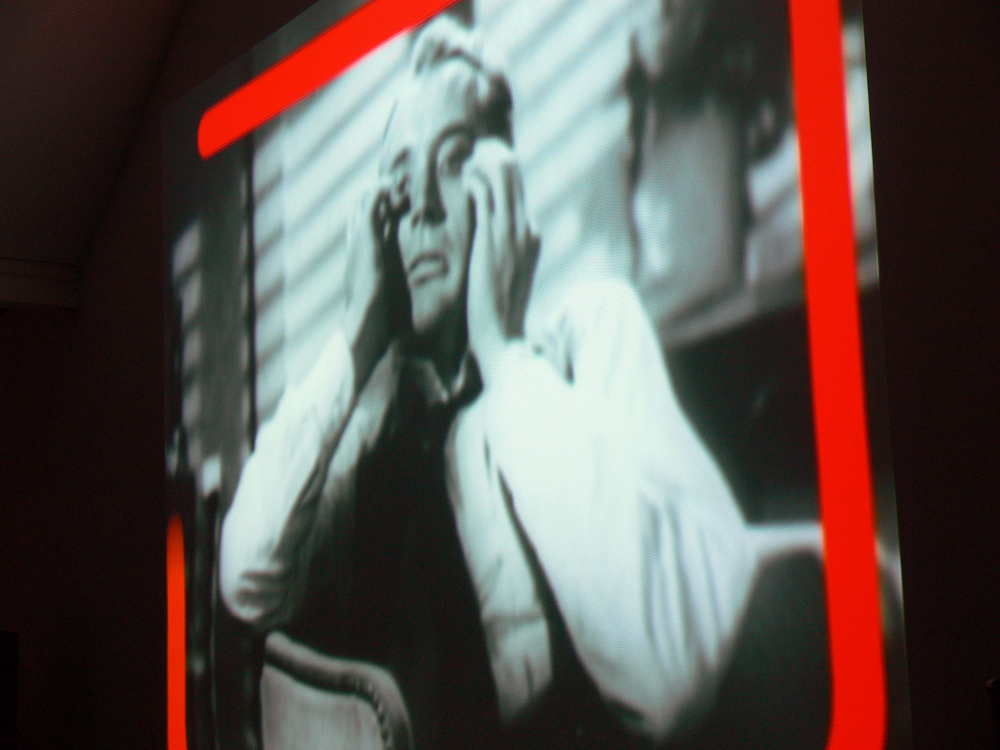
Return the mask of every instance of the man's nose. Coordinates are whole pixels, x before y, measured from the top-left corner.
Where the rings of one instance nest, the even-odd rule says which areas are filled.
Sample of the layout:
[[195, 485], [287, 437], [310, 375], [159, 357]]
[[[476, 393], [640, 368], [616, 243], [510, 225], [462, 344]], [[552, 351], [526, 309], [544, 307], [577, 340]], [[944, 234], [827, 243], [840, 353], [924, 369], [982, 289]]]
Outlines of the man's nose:
[[441, 198], [434, 168], [433, 160], [428, 160], [425, 164], [418, 165], [413, 176], [411, 218], [414, 223], [440, 223], [445, 217], [443, 204]]

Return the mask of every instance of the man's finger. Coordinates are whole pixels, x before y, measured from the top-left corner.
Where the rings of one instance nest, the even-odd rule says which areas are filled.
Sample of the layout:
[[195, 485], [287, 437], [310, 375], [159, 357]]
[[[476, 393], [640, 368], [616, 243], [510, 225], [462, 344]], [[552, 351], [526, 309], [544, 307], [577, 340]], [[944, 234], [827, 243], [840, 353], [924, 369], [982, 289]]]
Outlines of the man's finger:
[[[476, 170], [467, 176], [466, 183], [474, 204], [476, 223], [469, 264], [469, 292], [477, 295], [490, 294], [490, 302], [495, 305], [495, 297], [490, 289], [483, 288], [484, 284], [491, 276], [491, 270], [495, 250], [492, 223], [493, 192], [486, 178]], [[475, 300], [480, 302], [481, 297]]]

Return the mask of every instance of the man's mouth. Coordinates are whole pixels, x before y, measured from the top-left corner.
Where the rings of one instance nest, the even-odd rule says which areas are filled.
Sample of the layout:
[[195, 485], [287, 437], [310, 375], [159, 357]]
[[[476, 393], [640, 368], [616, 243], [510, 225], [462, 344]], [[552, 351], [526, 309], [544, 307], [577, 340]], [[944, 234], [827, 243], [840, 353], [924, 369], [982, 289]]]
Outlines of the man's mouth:
[[406, 271], [411, 286], [417, 286], [433, 278], [446, 275], [448, 268], [447, 257], [439, 251], [424, 251], [417, 255], [408, 265]]

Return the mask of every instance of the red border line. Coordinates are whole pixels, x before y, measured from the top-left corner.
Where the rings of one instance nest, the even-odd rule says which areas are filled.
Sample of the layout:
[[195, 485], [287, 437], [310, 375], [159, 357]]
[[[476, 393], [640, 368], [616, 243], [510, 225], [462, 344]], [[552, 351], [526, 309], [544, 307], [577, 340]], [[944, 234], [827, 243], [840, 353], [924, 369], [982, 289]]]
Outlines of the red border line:
[[198, 150], [203, 159], [209, 158], [324, 86], [366, 54], [388, 40], [419, 25], [456, 2], [456, 0], [370, 0], [323, 33], [252, 80], [206, 111], [201, 120], [198, 132]]
[[829, 750], [881, 750], [885, 741], [886, 704], [877, 567], [875, 556], [875, 528], [862, 361], [855, 248], [850, 187], [840, 9], [837, 0], [790, 0], [792, 57], [799, 144], [805, 254], [805, 275], [820, 502], [824, 533], [827, 602], [832, 678], [832, 720], [828, 745]]
[[[885, 735], [886, 711], [873, 504], [867, 434], [850, 187], [839, 3], [835, 0], [790, 0], [794, 80], [799, 135], [806, 285], [820, 498], [825, 540], [827, 601], [833, 689], [829, 750], [881, 750]], [[202, 158], [208, 158], [315, 91], [374, 48], [450, 6], [454, 0], [407, 2], [403, 0], [373, 0], [208, 110], [200, 122], [198, 145]], [[183, 544], [179, 521], [172, 519], [168, 532], [168, 750], [185, 750]]]
[[175, 513], [170, 519], [167, 529], [166, 553], [167, 615], [167, 750], [187, 750], [186, 691], [186, 647], [185, 568], [183, 530], [179, 516]]

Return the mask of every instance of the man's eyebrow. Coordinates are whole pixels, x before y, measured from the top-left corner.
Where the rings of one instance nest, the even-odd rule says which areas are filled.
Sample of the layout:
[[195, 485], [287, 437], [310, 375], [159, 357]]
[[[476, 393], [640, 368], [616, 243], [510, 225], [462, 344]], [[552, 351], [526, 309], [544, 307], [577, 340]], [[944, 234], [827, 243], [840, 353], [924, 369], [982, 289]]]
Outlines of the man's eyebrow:
[[459, 121], [446, 126], [438, 135], [435, 139], [433, 145], [435, 152], [448, 139], [456, 135], [467, 135], [471, 138], [475, 138], [476, 128], [471, 124], [464, 121]]

